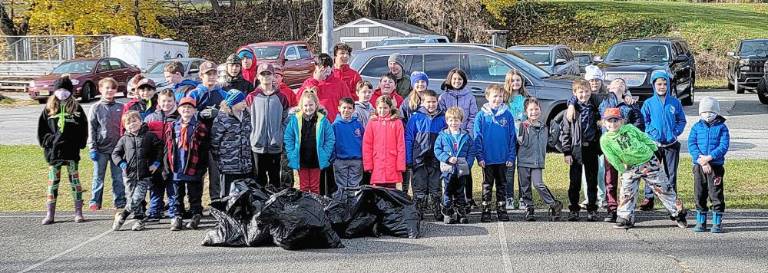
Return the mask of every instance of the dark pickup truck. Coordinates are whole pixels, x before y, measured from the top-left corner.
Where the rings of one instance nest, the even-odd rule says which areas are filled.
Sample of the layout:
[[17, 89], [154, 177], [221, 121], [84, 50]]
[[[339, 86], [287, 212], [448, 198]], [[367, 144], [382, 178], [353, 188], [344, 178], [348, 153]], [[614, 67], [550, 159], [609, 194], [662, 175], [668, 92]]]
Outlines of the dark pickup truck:
[[760, 81], [764, 76], [764, 65], [768, 58], [768, 39], [749, 39], [740, 41], [737, 51], [726, 53], [729, 57], [727, 78], [728, 76], [728, 88], [736, 91], [736, 93], [741, 94], [746, 90], [756, 90]]

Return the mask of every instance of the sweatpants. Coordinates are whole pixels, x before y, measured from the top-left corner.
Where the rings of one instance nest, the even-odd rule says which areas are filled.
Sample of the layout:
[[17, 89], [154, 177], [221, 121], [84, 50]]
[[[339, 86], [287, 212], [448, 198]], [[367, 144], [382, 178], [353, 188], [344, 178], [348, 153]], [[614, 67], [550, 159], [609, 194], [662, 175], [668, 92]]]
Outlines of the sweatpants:
[[95, 205], [100, 208], [102, 205], [104, 184], [107, 167], [109, 167], [112, 184], [113, 204], [116, 208], [124, 208], [126, 204], [126, 200], [123, 177], [121, 168], [111, 160], [111, 154], [107, 153], [98, 153], [98, 160], [93, 161], [93, 179], [91, 188], [92, 196], [88, 206]]
[[492, 200], [492, 190], [495, 184], [496, 190], [495, 194], [496, 198], [496, 202], [505, 202], [506, 168], [507, 168], [505, 163], [500, 164], [494, 164], [486, 165], [484, 169], [484, 178], [482, 186], [482, 201], [485, 203], [490, 203]]
[[138, 179], [134, 177], [123, 177], [125, 192], [125, 196], [127, 197], [125, 209], [122, 213], [124, 218], [128, 216], [128, 215], [133, 214], [134, 219], [144, 219], [145, 213], [146, 197], [152, 183], [150, 177], [141, 179]]
[[344, 160], [340, 159], [336, 159], [333, 164], [335, 182], [338, 190], [334, 193], [334, 197], [339, 196], [343, 190], [350, 188], [355, 188], [360, 186], [363, 176], [363, 164], [361, 159], [350, 159]]
[[300, 190], [306, 192], [311, 192], [316, 194], [320, 194], [320, 182], [321, 170], [318, 168], [302, 168], [298, 170]]
[[174, 188], [172, 181], [163, 179], [161, 175], [155, 175], [154, 180], [150, 188], [150, 198], [149, 207], [147, 213], [150, 218], [162, 218], [163, 213], [165, 210], [165, 205], [164, 198], [166, 194], [168, 197], [168, 204], [170, 205], [168, 209], [168, 214], [171, 218], [175, 216], [175, 210], [173, 206]]
[[251, 173], [246, 173], [248, 174], [220, 174], [221, 187], [221, 191], [220, 198], [223, 198], [229, 195], [230, 191], [232, 187], [232, 183], [236, 180], [248, 178], [252, 178]]
[[439, 163], [437, 160], [431, 160], [417, 167], [413, 168], [412, 182], [413, 192], [413, 196], [417, 199], [423, 199], [429, 197], [432, 199], [438, 199], [441, 195], [441, 178], [440, 180], [441, 173]]
[[[514, 163], [512, 167], [507, 167], [506, 174], [505, 173], [506, 179], [506, 184], [505, 191], [506, 189], [505, 195], [507, 199], [515, 199], [514, 190], [514, 180], [515, 172], [516, 168]], [[522, 191], [522, 187], [518, 182], [519, 190], [520, 191]], [[521, 196], [518, 197], [522, 198]]]
[[464, 188], [467, 180], [471, 180], [471, 176], [467, 175], [459, 177], [457, 174], [452, 174], [449, 179], [443, 176], [442, 181], [443, 188], [444, 190], [442, 196], [442, 206], [445, 208], [450, 209], [454, 207], [454, 206], [458, 207], [463, 208], [467, 206], [467, 201]]
[[693, 168], [694, 184], [694, 189], [696, 200], [696, 206], [697, 210], [704, 212], [710, 211], [707, 205], [708, 198], [712, 205], [712, 210], [715, 212], [724, 212], [725, 208], [724, 191], [723, 185], [724, 167], [721, 165], [714, 165], [710, 164], [712, 171], [710, 174], [705, 174], [700, 165], [694, 164]]
[[556, 204], [556, 200], [551, 192], [543, 181], [543, 169], [537, 168], [518, 167], [518, 173], [520, 189], [521, 201], [522, 205], [521, 206], [527, 209], [533, 209], [534, 205], [531, 186], [535, 187], [540, 196], [545, 203], [551, 207]]
[[615, 212], [618, 206], [617, 190], [618, 186], [618, 173], [616, 169], [605, 159], [604, 163], [605, 169], [605, 177], [604, 175], [606, 197], [607, 203], [607, 212]]
[[176, 213], [175, 217], [181, 217], [185, 213], [184, 204], [184, 198], [186, 195], [190, 206], [189, 212], [190, 211], [192, 215], [201, 214], [203, 210], [202, 203], [203, 181], [194, 181], [174, 180], [173, 183], [175, 194], [173, 200], [173, 206]]
[[[671, 185], [675, 192], [677, 192], [677, 174], [679, 162], [679, 156], [681, 145], [678, 141], [668, 146], [658, 147], [656, 154], [657, 158], [663, 163], [663, 170], [667, 180]], [[653, 190], [650, 185], [646, 184], [645, 187], [645, 198], [650, 199], [654, 198]]]
[[209, 187], [209, 196], [211, 200], [217, 199], [221, 196], [222, 192], [219, 169], [218, 164], [213, 158], [211, 151], [208, 151], [208, 165]]
[[[597, 174], [597, 196], [596, 203], [599, 207], [605, 202], [607, 202], [606, 195], [606, 183], [604, 179], [605, 175], [604, 156], [600, 155], [597, 162], [598, 163]], [[588, 188], [587, 184], [586, 172], [582, 172], [582, 189]], [[586, 203], [588, 199], [588, 192], [585, 190], [583, 195]]]
[[647, 185], [651, 185], [653, 191], [658, 197], [671, 216], [677, 217], [678, 213], [683, 210], [683, 206], [682, 201], [678, 199], [676, 194], [672, 186], [668, 181], [661, 168], [658, 158], [654, 155], [648, 162], [631, 167], [625, 170], [621, 175], [622, 182], [617, 212], [617, 216], [630, 221], [634, 223], [634, 212], [636, 205], [636, 197], [638, 189], [639, 179], [644, 179]]
[[569, 174], [570, 182], [568, 191], [569, 205], [569, 210], [572, 212], [576, 212], [580, 211], [579, 200], [581, 188], [582, 172], [582, 167], [586, 175], [587, 183], [587, 198], [588, 202], [587, 207], [587, 211], [597, 211], [598, 207], [596, 204], [597, 200], [597, 185], [598, 157], [599, 147], [597, 143], [591, 143], [587, 146], [582, 146], [581, 161], [583, 162], [579, 162], [574, 158], [573, 164], [570, 167]]
[[57, 161], [49, 166], [48, 179], [48, 183], [46, 199], [48, 204], [56, 203], [58, 195], [58, 190], [61, 178], [61, 167], [66, 164], [74, 203], [75, 202], [82, 201], [82, 193], [83, 191], [80, 184], [78, 168], [78, 162], [68, 160], [66, 161]]
[[255, 153], [254, 156], [255, 164], [256, 180], [260, 185], [265, 186], [270, 185], [276, 189], [280, 189], [281, 159], [281, 154], [259, 153]]

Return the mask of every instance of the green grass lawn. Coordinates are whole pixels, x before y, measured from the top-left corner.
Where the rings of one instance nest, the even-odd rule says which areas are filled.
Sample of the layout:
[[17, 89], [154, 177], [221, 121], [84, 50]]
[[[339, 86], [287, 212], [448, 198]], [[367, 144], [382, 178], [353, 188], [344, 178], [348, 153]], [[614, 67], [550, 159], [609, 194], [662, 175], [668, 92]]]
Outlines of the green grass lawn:
[[[0, 145], [0, 152], [3, 158], [0, 163], [0, 211], [44, 211], [44, 206], [47, 182], [47, 167], [40, 148], [32, 145]], [[768, 209], [768, 173], [768, 160], [729, 160], [726, 165], [725, 186], [727, 208], [753, 208]], [[557, 198], [567, 204], [568, 172], [561, 154], [548, 154], [544, 180]], [[693, 191], [690, 158], [685, 155], [681, 160], [678, 190], [687, 207], [693, 207]], [[82, 186], [85, 190], [84, 199], [88, 200], [91, 196], [90, 190], [92, 178], [92, 162], [88, 159], [85, 149], [81, 155], [80, 174]], [[64, 210], [72, 210], [72, 196], [68, 186], [68, 181], [65, 177], [60, 187], [58, 207]], [[481, 170], [476, 166], [473, 171], [474, 179], [475, 199], [480, 201]], [[107, 177], [103, 204], [106, 209], [112, 204], [111, 183]], [[533, 193], [538, 207], [544, 207], [537, 193]], [[208, 202], [207, 198], [208, 194], [204, 192], [204, 203]], [[61, 174], [66, 177], [65, 171]]]

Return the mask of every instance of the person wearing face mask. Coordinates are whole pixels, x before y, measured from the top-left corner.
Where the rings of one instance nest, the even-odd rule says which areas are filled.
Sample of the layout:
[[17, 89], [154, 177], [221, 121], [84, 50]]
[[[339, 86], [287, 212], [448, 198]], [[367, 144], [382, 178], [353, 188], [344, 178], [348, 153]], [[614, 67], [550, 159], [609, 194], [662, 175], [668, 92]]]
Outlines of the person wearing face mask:
[[708, 198], [712, 204], [713, 211], [711, 233], [722, 233], [722, 218], [725, 207], [723, 183], [725, 156], [729, 148], [730, 138], [729, 130], [725, 122], [725, 118], [721, 116], [719, 102], [711, 97], [705, 97], [700, 102], [699, 108], [700, 120], [692, 126], [688, 141], [688, 149], [693, 161], [694, 188], [697, 211], [697, 223], [693, 230], [695, 232], [702, 232], [706, 230], [706, 222], [708, 210], [707, 202]]

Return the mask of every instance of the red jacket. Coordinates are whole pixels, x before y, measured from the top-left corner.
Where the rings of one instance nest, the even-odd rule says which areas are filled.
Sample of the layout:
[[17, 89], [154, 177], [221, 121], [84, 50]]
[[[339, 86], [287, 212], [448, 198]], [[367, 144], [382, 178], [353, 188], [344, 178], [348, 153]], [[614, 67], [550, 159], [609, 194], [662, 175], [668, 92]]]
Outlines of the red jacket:
[[356, 86], [358, 82], [362, 80], [362, 79], [358, 72], [350, 68], [348, 64], [344, 64], [339, 68], [333, 68], [332, 75], [346, 84], [350, 92], [350, 97], [355, 101], [359, 100], [356, 94]]
[[279, 87], [279, 91], [285, 96], [288, 101], [289, 107], [294, 107], [298, 105], [298, 98], [291, 88], [286, 84], [284, 82], [280, 82]]
[[301, 96], [306, 89], [312, 87], [317, 87], [317, 93], [320, 104], [325, 109], [328, 114], [327, 117], [332, 124], [338, 113], [338, 106], [340, 98], [350, 97], [348, 88], [343, 82], [333, 76], [329, 76], [326, 80], [319, 81], [311, 77], [304, 81], [303, 85], [300, 88], [296, 95], [297, 101], [300, 100]]
[[363, 160], [364, 170], [372, 172], [371, 181], [372, 184], [381, 184], [402, 183], [402, 173], [406, 169], [404, 132], [403, 123], [399, 118], [383, 117], [383, 118], [373, 116], [369, 121], [365, 130], [363, 138]]
[[[395, 101], [396, 105], [393, 107], [398, 108], [402, 105], [402, 104], [404, 100], [403, 97], [398, 94], [396, 90], [393, 90], [391, 94], [390, 94], [393, 98]], [[373, 93], [371, 97], [370, 102], [374, 107], [375, 109], [376, 104], [376, 100], [381, 96], [382, 96], [381, 88], [377, 88]]]

